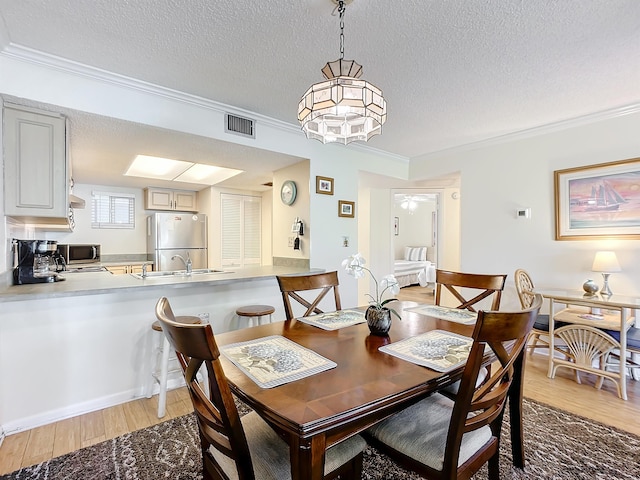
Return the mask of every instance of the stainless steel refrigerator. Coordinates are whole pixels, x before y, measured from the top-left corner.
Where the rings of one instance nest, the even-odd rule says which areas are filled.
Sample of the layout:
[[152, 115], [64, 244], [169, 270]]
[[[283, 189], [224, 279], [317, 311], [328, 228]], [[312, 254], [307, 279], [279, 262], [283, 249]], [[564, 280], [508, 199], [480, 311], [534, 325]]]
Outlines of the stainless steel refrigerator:
[[203, 214], [160, 212], [147, 217], [147, 253], [153, 255], [154, 267], [156, 271], [172, 271], [185, 269], [185, 265], [179, 258], [171, 259], [176, 255], [181, 255], [184, 259], [191, 258], [194, 269], [207, 268], [207, 216]]

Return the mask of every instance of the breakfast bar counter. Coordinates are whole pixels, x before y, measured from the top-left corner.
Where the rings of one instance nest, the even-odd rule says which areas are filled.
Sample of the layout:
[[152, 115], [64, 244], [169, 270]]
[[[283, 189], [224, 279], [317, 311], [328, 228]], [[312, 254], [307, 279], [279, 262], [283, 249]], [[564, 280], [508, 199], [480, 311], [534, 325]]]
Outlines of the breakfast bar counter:
[[[129, 274], [115, 275], [108, 272], [82, 273], [67, 273], [64, 282], [3, 286], [0, 290], [0, 427], [8, 434], [130, 401], [144, 396], [155, 358], [154, 346], [157, 341], [151, 326], [155, 319], [155, 305], [160, 297], [168, 297], [177, 315], [195, 315], [209, 321], [217, 334], [249, 326], [234, 313], [238, 307], [249, 304], [265, 304], [274, 306], [273, 321], [285, 319], [282, 298], [275, 275], [307, 273], [309, 268], [266, 266], [241, 269], [224, 273], [158, 276], [141, 279]], [[170, 385], [178, 386], [182, 378], [176, 377]]]
[[0, 303], [6, 302], [56, 298], [62, 297], [92, 295], [139, 290], [137, 289], [158, 290], [189, 288], [196, 286], [211, 286], [222, 285], [240, 282], [247, 282], [273, 278], [278, 275], [299, 274], [309, 273], [309, 269], [280, 266], [257, 266], [238, 269], [230, 269], [203, 274], [182, 275], [152, 276], [142, 279], [132, 274], [115, 275], [107, 271], [97, 272], [86, 272], [62, 273], [64, 281], [47, 283], [16, 285], [6, 285], [0, 288]]

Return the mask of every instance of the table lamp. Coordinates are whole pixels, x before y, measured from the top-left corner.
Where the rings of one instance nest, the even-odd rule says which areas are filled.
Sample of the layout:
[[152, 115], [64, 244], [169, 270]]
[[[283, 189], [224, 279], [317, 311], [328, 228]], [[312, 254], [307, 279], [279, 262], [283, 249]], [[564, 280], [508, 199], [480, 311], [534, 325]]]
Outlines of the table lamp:
[[611, 296], [612, 292], [609, 287], [608, 282], [609, 275], [612, 273], [621, 271], [616, 255], [613, 251], [601, 251], [596, 253], [592, 267], [592, 271], [602, 273], [604, 281], [603, 285], [600, 290], [601, 295]]

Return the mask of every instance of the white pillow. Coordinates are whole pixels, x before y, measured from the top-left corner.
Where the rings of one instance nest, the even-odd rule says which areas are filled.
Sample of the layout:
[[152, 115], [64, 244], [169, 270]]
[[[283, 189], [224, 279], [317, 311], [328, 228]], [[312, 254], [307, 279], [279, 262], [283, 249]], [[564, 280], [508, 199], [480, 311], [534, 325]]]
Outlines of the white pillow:
[[426, 261], [426, 257], [427, 247], [405, 247], [405, 260], [414, 261]]

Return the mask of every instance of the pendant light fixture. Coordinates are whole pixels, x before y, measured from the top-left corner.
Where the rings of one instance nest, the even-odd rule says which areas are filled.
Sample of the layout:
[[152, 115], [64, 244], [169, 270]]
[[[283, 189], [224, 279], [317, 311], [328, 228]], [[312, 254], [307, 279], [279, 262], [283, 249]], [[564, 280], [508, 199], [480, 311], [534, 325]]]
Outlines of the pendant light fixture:
[[326, 143], [337, 142], [347, 144], [353, 141], [367, 141], [373, 136], [381, 133], [382, 126], [386, 120], [386, 102], [380, 89], [368, 82], [359, 79], [362, 74], [362, 66], [352, 60], [344, 60], [344, 24], [345, 4], [354, 0], [331, 0], [337, 5], [336, 9], [340, 19], [340, 58], [332, 62], [328, 62], [321, 71], [327, 80], [313, 85], [305, 92], [298, 106], [298, 118], [307, 137]]

